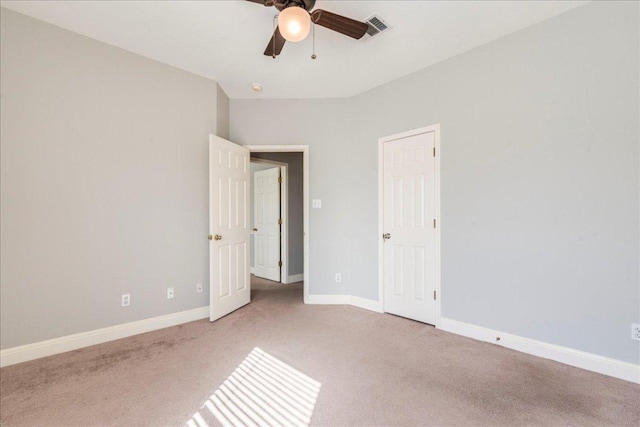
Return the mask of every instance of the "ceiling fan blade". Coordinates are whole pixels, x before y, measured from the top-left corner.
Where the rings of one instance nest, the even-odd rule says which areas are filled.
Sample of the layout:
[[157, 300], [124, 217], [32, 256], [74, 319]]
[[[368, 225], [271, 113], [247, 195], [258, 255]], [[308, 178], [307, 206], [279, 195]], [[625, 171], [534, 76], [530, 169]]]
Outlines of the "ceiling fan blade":
[[275, 57], [280, 54], [284, 45], [286, 40], [284, 38], [281, 34], [277, 26], [276, 29], [267, 47], [264, 52], [264, 55], [269, 56]]
[[368, 24], [358, 21], [330, 12], [322, 10], [316, 10], [311, 13], [312, 21], [316, 24], [356, 39], [359, 39], [364, 36], [368, 29]]

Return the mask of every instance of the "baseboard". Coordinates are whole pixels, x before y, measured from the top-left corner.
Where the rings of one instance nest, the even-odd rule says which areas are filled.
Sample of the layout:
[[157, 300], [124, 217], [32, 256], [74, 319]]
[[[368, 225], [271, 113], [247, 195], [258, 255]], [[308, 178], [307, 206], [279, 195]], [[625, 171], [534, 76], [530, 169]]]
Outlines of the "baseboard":
[[313, 294], [308, 296], [306, 303], [314, 305], [314, 304], [323, 305], [350, 305], [350, 295], [325, 295]]
[[0, 351], [0, 367], [3, 367], [40, 358], [110, 341], [185, 323], [209, 317], [209, 306], [194, 309], [104, 328], [75, 334], [7, 349]]
[[332, 305], [349, 305], [368, 310], [381, 313], [382, 311], [381, 303], [377, 301], [349, 295], [308, 295], [307, 304]]
[[250, 274], [255, 274], [255, 269], [254, 267], [250, 267], [249, 272], [250, 270]]
[[356, 307], [380, 313], [383, 313], [381, 301], [372, 300], [354, 296], [350, 296], [350, 304]]
[[287, 284], [291, 283], [295, 283], [300, 282], [304, 280], [304, 274], [297, 274], [293, 275], [289, 275], [286, 280], [287, 280]]
[[[439, 329], [449, 332], [498, 345], [525, 353], [548, 359], [583, 369], [640, 384], [640, 365], [622, 361], [566, 347], [539, 341], [486, 328], [446, 318], [441, 318]], [[499, 343], [495, 338], [500, 337]]]

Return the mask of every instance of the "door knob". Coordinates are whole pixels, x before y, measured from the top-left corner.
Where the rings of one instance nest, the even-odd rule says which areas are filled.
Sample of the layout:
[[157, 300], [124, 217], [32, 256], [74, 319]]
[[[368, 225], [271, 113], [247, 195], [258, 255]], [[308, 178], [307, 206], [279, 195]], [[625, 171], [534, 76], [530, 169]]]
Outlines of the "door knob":
[[384, 235], [382, 236], [384, 240], [387, 240], [391, 238], [391, 234], [389, 233], [384, 233], [386, 234], [382, 234]]
[[210, 241], [214, 238], [213, 237], [212, 235], [208, 235], [207, 239], [208, 237], [208, 241], [209, 239]]
[[253, 231], [257, 232], [259, 230], [257, 228], [253, 228]]
[[217, 234], [214, 236], [214, 240], [218, 241], [221, 240], [222, 240], [222, 236]]

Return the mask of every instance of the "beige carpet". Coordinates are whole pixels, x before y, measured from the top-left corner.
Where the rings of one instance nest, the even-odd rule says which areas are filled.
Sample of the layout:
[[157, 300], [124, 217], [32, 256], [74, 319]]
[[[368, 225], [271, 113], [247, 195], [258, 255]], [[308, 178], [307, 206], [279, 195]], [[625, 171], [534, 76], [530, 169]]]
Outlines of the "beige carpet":
[[212, 324], [204, 320], [0, 369], [0, 419], [2, 426], [190, 426], [223, 424], [227, 421], [249, 424], [306, 424], [326, 426], [512, 426], [529, 425], [552, 426], [640, 426], [640, 386], [630, 383], [446, 333], [420, 323], [346, 306], [305, 306], [302, 302], [302, 284], [284, 285], [256, 281], [251, 304]]

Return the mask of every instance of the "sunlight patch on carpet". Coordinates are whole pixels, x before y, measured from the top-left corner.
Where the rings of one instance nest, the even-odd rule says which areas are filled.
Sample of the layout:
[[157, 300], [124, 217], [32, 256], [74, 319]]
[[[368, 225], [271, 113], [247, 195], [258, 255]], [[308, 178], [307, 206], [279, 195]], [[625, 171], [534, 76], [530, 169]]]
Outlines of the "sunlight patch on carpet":
[[310, 423], [321, 384], [260, 349], [256, 347], [213, 394], [185, 425], [189, 427], [208, 427], [212, 425], [235, 426], [306, 426]]

